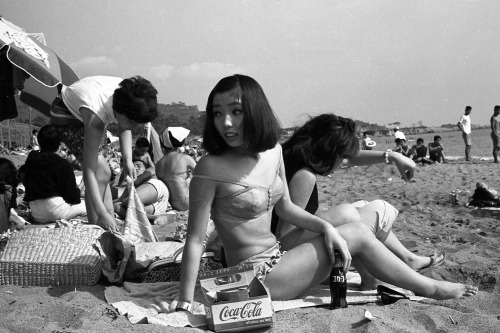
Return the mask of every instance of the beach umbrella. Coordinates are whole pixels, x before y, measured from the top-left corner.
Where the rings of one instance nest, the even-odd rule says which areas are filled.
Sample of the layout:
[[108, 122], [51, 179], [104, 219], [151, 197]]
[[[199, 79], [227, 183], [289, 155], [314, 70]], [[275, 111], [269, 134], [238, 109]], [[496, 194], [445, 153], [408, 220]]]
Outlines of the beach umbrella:
[[58, 92], [56, 87], [61, 84], [69, 85], [75, 82], [79, 79], [72, 69], [63, 61], [59, 57], [54, 51], [45, 45], [45, 36], [41, 33], [27, 33], [21, 28], [8, 21], [0, 16], [0, 51], [5, 54], [6, 58], [13, 66], [13, 71], [15, 72], [20, 70], [26, 80], [22, 81], [16, 80], [14, 88], [21, 90], [21, 101], [50, 117], [50, 105]]

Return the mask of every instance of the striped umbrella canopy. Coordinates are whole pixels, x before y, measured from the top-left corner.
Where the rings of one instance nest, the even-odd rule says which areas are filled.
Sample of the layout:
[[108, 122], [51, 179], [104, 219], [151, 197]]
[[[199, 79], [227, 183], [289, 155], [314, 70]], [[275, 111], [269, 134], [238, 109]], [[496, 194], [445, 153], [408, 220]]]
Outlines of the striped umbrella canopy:
[[56, 87], [61, 84], [69, 85], [75, 82], [79, 79], [72, 69], [51, 49], [45, 45], [45, 36], [41, 33], [27, 33], [21, 28], [1, 17], [0, 18], [0, 50], [5, 53], [7, 59], [16, 69], [20, 69], [28, 78], [24, 81], [24, 86], [18, 87], [21, 91], [21, 101], [43, 113], [48, 116], [50, 115], [50, 105], [58, 92]]

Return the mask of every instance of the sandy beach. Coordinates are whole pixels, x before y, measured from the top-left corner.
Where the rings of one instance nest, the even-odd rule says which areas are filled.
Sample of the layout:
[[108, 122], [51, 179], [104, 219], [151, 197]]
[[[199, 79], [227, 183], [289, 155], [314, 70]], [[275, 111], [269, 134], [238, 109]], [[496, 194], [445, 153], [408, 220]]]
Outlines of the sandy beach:
[[[346, 309], [332, 311], [325, 307], [304, 308], [277, 312], [272, 332], [328, 332], [332, 331], [385, 332], [497, 332], [500, 325], [500, 225], [498, 220], [500, 212], [482, 211], [463, 206], [474, 190], [476, 182], [481, 181], [500, 191], [499, 165], [487, 161], [466, 162], [460, 159], [447, 164], [433, 165], [416, 168], [414, 180], [406, 183], [400, 177], [396, 167], [388, 165], [349, 168], [337, 171], [329, 177], [322, 177], [319, 182], [321, 208], [339, 203], [361, 200], [383, 199], [394, 205], [400, 213], [393, 229], [404, 245], [412, 251], [424, 255], [431, 255], [435, 250], [447, 252], [445, 265], [424, 270], [423, 274], [434, 278], [477, 285], [480, 291], [478, 295], [465, 299], [442, 301], [417, 302], [402, 300], [389, 306], [376, 303], [350, 306]], [[199, 329], [185, 328], [180, 329], [149, 324], [131, 324], [125, 316], [118, 315], [116, 311], [104, 298], [104, 290], [108, 284], [102, 280], [96, 286], [45, 287], [0, 286], [0, 332], [181, 332], [204, 331]], [[453, 190], [462, 190], [459, 205], [448, 204], [448, 193]], [[364, 318], [365, 309], [378, 317], [373, 322]]]

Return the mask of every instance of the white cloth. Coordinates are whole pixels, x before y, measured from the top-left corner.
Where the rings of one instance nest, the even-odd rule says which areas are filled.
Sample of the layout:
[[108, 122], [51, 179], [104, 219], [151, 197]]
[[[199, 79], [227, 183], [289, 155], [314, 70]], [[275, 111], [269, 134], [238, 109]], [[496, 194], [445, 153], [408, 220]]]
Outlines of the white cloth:
[[117, 77], [97, 76], [82, 79], [69, 86], [64, 86], [61, 93], [62, 98], [69, 111], [79, 120], [83, 122], [80, 108], [88, 108], [98, 116], [103, 122], [106, 127], [112, 123], [117, 123], [117, 119], [114, 115], [113, 108], [113, 97], [114, 91], [119, 87], [119, 83], [124, 80]]
[[459, 121], [459, 123], [461, 123], [463, 127], [463, 129], [466, 134], [470, 134], [471, 132], [471, 122], [470, 115], [464, 115], [466, 114], [462, 115]]
[[62, 197], [58, 196], [45, 199], [34, 200], [29, 202], [29, 207], [31, 210], [31, 214], [35, 221], [40, 223], [53, 222], [57, 220], [64, 219], [68, 220], [73, 218], [77, 216], [86, 216], [86, 209], [85, 204], [83, 201], [79, 204], [74, 205], [68, 204]]

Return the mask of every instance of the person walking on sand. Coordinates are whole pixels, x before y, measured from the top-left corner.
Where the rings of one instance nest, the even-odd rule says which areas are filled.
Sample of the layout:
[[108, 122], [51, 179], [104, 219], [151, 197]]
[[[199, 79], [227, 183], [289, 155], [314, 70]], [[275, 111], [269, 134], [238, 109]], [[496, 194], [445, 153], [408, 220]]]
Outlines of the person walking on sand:
[[462, 136], [466, 147], [465, 150], [465, 159], [466, 161], [470, 161], [471, 142], [471, 120], [470, 115], [472, 108], [471, 106], [466, 106], [465, 108], [464, 115], [462, 115], [460, 119], [457, 124], [457, 125], [462, 132]]
[[492, 116], [491, 115], [490, 123], [492, 131], [491, 133], [491, 137], [493, 141], [493, 152], [492, 152], [494, 160], [494, 163], [498, 163], [498, 157], [500, 148], [499, 147], [500, 129], [500, 125], [499, 121], [498, 116], [500, 113], [500, 105], [496, 105], [494, 108], [494, 112]]
[[[206, 110], [207, 114], [203, 134], [203, 146], [208, 154], [200, 159], [196, 166], [190, 186], [190, 201], [186, 240], [182, 257], [180, 284], [175, 311], [191, 311], [201, 256], [205, 250], [205, 237], [210, 217], [212, 219], [224, 247], [225, 257], [228, 266], [247, 264], [253, 265], [255, 275], [268, 287], [272, 300], [291, 300], [302, 294], [311, 287], [325, 280], [329, 275], [335, 258], [333, 249], [338, 249], [344, 260], [343, 269], [346, 274], [352, 260], [356, 261], [378, 280], [411, 290], [419, 295], [440, 300], [473, 296], [479, 291], [475, 286], [432, 279], [418, 273], [408, 266], [389, 250], [376, 238], [367, 225], [360, 222], [350, 223], [335, 227], [326, 221], [305, 211], [291, 201], [286, 178], [281, 146], [279, 142], [281, 127], [260, 85], [250, 77], [242, 75], [233, 75], [218, 82], [209, 95]], [[270, 228], [273, 207], [278, 215], [296, 226], [320, 234], [314, 238], [305, 240], [285, 253]], [[331, 169], [337, 169], [342, 161], [338, 161]]]

